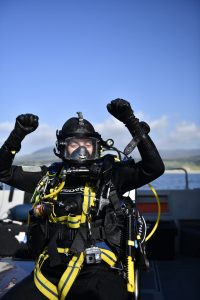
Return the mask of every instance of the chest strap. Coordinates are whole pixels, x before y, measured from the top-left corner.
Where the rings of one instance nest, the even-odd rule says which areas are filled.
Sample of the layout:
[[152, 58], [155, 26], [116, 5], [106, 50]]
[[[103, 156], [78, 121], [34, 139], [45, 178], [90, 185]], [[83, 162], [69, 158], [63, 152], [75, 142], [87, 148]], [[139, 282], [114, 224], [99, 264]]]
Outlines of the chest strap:
[[58, 223], [65, 224], [67, 227], [76, 229], [80, 227], [80, 225], [86, 223], [86, 220], [89, 215], [90, 209], [90, 207], [94, 206], [95, 197], [95, 193], [91, 187], [90, 188], [87, 182], [84, 189], [84, 195], [82, 207], [82, 214], [80, 215], [73, 215], [57, 216], [54, 209], [54, 205], [52, 208], [52, 212], [49, 217], [49, 222], [52, 223]]
[[[87, 246], [87, 233], [83, 235], [82, 230], [86, 230], [86, 222], [89, 222], [90, 216], [90, 207], [94, 206], [95, 194], [92, 188], [90, 188], [87, 182], [84, 189], [84, 195], [82, 207], [82, 214], [80, 215], [69, 215], [65, 216], [57, 217], [53, 210], [49, 218], [49, 222], [52, 223], [60, 223], [67, 226], [66, 230], [70, 228], [75, 229], [79, 229], [77, 230], [76, 230], [76, 234], [72, 243], [73, 246], [71, 248], [72, 252], [77, 253], [81, 253]], [[48, 250], [50, 255], [51, 265], [53, 267], [60, 264], [60, 257], [57, 251], [57, 240], [58, 238], [56, 233], [50, 240], [48, 244]]]

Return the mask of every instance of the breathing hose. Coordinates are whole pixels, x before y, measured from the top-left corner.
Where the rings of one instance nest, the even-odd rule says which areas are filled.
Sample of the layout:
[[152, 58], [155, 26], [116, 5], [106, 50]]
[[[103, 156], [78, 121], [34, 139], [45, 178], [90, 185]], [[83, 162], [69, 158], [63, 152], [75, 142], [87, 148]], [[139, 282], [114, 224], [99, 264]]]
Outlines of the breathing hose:
[[58, 187], [53, 191], [50, 193], [46, 195], [44, 195], [43, 199], [51, 198], [59, 193], [63, 188], [65, 184], [65, 181], [62, 181]]
[[155, 232], [158, 226], [160, 220], [161, 212], [161, 208], [160, 201], [158, 195], [156, 191], [150, 183], [148, 185], [151, 190], [153, 193], [156, 199], [158, 208], [157, 219], [155, 224], [151, 231], [145, 239], [145, 241], [148, 241], [152, 236]]

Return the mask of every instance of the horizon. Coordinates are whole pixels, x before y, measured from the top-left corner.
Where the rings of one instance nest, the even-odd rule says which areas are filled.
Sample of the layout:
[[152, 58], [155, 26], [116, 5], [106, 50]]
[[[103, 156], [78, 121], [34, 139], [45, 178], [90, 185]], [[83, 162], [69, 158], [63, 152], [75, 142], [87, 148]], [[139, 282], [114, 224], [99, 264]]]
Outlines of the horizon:
[[[158, 149], [159, 152], [162, 152], [162, 155], [166, 153], [165, 152], [169, 154], [169, 153], [173, 153], [177, 155], [179, 153], [177, 152], [186, 153], [192, 153], [190, 152], [196, 153], [191, 155], [196, 155], [197, 152], [200, 157], [200, 148], [198, 149], [192, 148], [188, 149], [184, 149], [178, 148], [176, 149]], [[44, 151], [52, 151], [52, 154], [54, 154], [53, 149], [56, 147], [52, 145], [48, 145], [50, 146], [46, 146], [33, 151], [33, 152], [22, 154], [20, 152], [16, 154], [20, 159], [20, 157], [29, 156], [35, 154], [40, 153]], [[137, 149], [134, 149], [132, 153], [130, 155], [135, 152], [136, 152], [137, 156], [139, 153]], [[121, 150], [123, 149], [118, 149]]]

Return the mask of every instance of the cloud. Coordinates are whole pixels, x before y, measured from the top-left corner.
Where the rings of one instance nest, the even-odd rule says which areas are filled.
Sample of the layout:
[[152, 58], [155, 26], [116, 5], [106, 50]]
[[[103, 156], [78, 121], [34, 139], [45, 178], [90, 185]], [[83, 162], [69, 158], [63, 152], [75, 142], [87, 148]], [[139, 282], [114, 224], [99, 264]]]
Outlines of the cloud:
[[159, 119], [153, 120], [149, 120], [148, 122], [152, 130], [156, 130], [161, 131], [165, 129], [166, 129], [169, 124], [169, 120], [168, 116], [164, 115], [165, 116], [161, 116]]
[[[31, 153], [39, 149], [50, 146], [54, 147], [56, 139], [56, 128], [53, 127], [47, 124], [40, 124], [40, 125], [36, 130], [36, 131], [26, 136], [22, 143], [22, 147], [20, 153], [20, 154]], [[8, 122], [3, 122], [5, 123], [0, 123], [0, 140], [1, 146], [7, 138], [14, 127], [14, 123]]]
[[113, 117], [110, 118], [105, 121], [106, 122], [94, 124], [95, 130], [99, 132], [104, 140], [106, 140], [110, 138], [114, 140], [115, 144], [113, 144], [117, 147], [121, 147], [119, 148], [121, 149], [127, 145], [127, 144], [132, 138], [129, 132], [123, 123], [119, 121]]
[[10, 132], [13, 128], [14, 127], [14, 123], [12, 122], [3, 122], [1, 123], [0, 124], [0, 134], [4, 134], [4, 133], [6, 134]]
[[[57, 129], [47, 124], [40, 124], [36, 131], [28, 135], [23, 142], [23, 147], [22, 149], [28, 153], [31, 153], [39, 149], [47, 147], [52, 146], [52, 149], [55, 145], [56, 139], [56, 131]], [[29, 147], [29, 151], [27, 151], [28, 149]]]
[[0, 124], [0, 145], [2, 145], [5, 140], [8, 136], [14, 127], [14, 123], [12, 122], [3, 122], [1, 123]]
[[37, 144], [46, 146], [52, 145], [50, 144], [55, 143], [56, 137], [56, 128], [53, 127], [47, 124], [41, 124], [38, 128], [34, 133], [29, 135], [29, 140], [32, 145]]
[[[136, 114], [141, 120], [145, 120], [150, 125], [151, 129], [150, 135], [158, 148], [159, 149], [196, 149], [200, 148], [200, 127], [193, 122], [189, 122], [183, 121], [176, 124], [170, 120], [168, 116], [164, 115], [156, 119], [145, 118], [145, 117], [142, 113]], [[94, 123], [95, 130], [99, 132], [104, 140], [111, 138], [115, 141], [114, 145], [121, 150], [123, 150], [132, 138], [128, 130], [124, 124], [113, 117], [110, 118], [101, 123]], [[37, 130], [26, 137], [23, 142], [20, 154], [31, 153], [39, 149], [50, 146], [54, 147], [56, 139], [56, 128], [47, 124], [40, 124]], [[14, 126], [14, 123], [9, 122], [0, 123], [0, 141], [2, 145]]]
[[156, 128], [151, 127], [152, 136], [155, 143], [159, 149], [199, 149], [200, 147], [200, 127], [196, 124], [193, 122], [189, 122], [183, 121], [173, 125], [173, 123], [168, 120], [165, 125], [164, 117], [162, 122], [164, 123], [160, 122], [160, 127], [158, 121], [158, 126], [156, 126]]
[[[200, 148], [200, 127], [193, 122], [188, 122], [184, 121], [177, 123], [172, 122], [168, 116], [164, 115], [159, 118], [151, 120], [147, 120], [147, 122], [150, 126], [151, 129], [150, 134], [151, 137], [159, 149], [196, 149]], [[97, 131], [102, 132], [102, 136], [105, 138], [112, 138], [116, 141], [116, 146], [123, 150], [131, 138], [131, 136], [124, 124], [118, 121], [114, 118], [111, 118], [100, 124], [96, 124], [95, 127]], [[142, 121], [147, 119], [143, 116], [142, 116]]]
[[[115, 141], [115, 145], [121, 149], [125, 149], [123, 148], [129, 143], [132, 138], [132, 137], [125, 125], [121, 122], [117, 120], [113, 117], [110, 118], [105, 121], [106, 122], [94, 124], [97, 131], [103, 135], [101, 136], [105, 139], [111, 138]], [[158, 119], [152, 120], [146, 122], [150, 125], [151, 131], [151, 135], [162, 143], [163, 136], [165, 136], [164, 132], [166, 131], [169, 124], [167, 116], [162, 116]], [[138, 116], [140, 120], [145, 120], [144, 114], [140, 113], [136, 115]]]
[[200, 148], [200, 127], [198, 126], [193, 122], [189, 123], [190, 122], [183, 121], [176, 126], [174, 131], [170, 133], [169, 138], [169, 142], [174, 146], [181, 148], [189, 149], [192, 148]]

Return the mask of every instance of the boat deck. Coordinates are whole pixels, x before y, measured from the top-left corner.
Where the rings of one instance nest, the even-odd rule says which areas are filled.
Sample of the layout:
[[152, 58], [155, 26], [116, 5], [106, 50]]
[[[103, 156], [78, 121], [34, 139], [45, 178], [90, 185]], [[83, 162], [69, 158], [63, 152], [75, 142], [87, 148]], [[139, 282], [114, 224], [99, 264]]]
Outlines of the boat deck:
[[[141, 300], [200, 300], [199, 289], [200, 267], [200, 257], [194, 257], [180, 256], [172, 260], [150, 260], [150, 268], [148, 272], [142, 273], [141, 280]], [[34, 265], [34, 261], [17, 260], [13, 260], [9, 258], [2, 258], [0, 261], [0, 299], [5, 294], [8, 289], [28, 275], [33, 269]]]
[[199, 292], [200, 258], [184, 257], [179, 257], [174, 260], [151, 261], [151, 266], [149, 272], [143, 273], [142, 277], [141, 290], [141, 300], [184, 300], [188, 299], [193, 300], [199, 300], [200, 298]]

